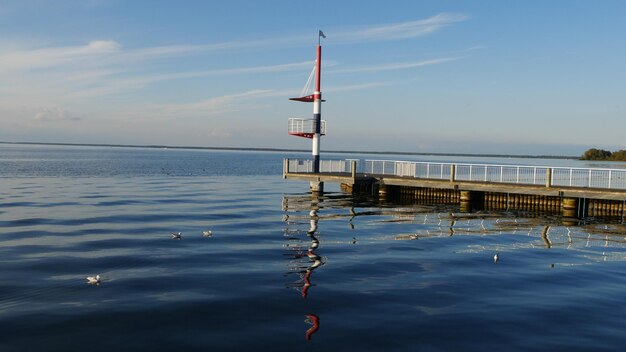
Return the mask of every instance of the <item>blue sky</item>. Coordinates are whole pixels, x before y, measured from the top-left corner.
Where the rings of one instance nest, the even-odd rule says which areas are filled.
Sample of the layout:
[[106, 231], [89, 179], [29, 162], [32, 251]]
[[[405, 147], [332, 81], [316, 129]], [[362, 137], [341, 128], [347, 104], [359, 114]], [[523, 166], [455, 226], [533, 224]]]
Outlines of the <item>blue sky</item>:
[[324, 30], [322, 91], [325, 99], [321, 115], [328, 123], [328, 135], [322, 139], [321, 149], [381, 150], [439, 152], [578, 155], [588, 148], [626, 149], [626, 48], [624, 44], [626, 1], [399, 1], [385, 2], [345, 1], [127, 1], [107, 0], [73, 1], [0, 1], [0, 141], [150, 144], [243, 147], [310, 148], [310, 140], [287, 135], [288, 117], [311, 118], [313, 105], [286, 100], [300, 94], [313, 65], [318, 28]]

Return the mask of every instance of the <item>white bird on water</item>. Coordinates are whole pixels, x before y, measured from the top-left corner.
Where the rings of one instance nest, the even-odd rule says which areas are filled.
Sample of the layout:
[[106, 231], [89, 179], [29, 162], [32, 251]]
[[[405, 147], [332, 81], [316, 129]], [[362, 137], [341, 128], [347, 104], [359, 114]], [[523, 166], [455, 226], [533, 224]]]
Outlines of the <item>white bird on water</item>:
[[206, 230], [208, 231], [203, 231], [203, 236], [206, 237], [211, 237], [212, 235], [212, 231], [210, 230]]
[[496, 263], [499, 261], [499, 255], [500, 254], [496, 253], [493, 258], [495, 264]]
[[94, 277], [92, 276], [88, 276], [86, 279], [88, 284], [99, 284], [100, 282], [100, 278], [99, 274]]
[[183, 237], [182, 236], [181, 232], [177, 232], [179, 233], [171, 233], [171, 238], [174, 239], [179, 240]]

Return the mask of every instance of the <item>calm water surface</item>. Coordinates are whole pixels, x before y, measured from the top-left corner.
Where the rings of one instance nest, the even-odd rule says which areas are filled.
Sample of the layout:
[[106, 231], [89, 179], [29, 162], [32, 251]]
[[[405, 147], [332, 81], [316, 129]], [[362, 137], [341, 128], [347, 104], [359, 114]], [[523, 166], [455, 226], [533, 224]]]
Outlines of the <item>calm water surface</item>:
[[[327, 185], [328, 192], [319, 198], [309, 195], [307, 183], [281, 180], [281, 158], [307, 156], [292, 154], [139, 149], [24, 146], [0, 146], [0, 351], [167, 351], [178, 350], [227, 351], [257, 350], [262, 351], [457, 351], [512, 350], [618, 351], [626, 344], [626, 313], [622, 308], [626, 295], [626, 227], [618, 220], [567, 226], [557, 217], [489, 212], [466, 214], [452, 206], [382, 203], [368, 195], [343, 195], [335, 185]], [[88, 285], [84, 277], [99, 274], [103, 277], [100, 285]], [[181, 231], [182, 240], [172, 240], [169, 233]], [[212, 230], [212, 237], [202, 236], [204, 230]]]

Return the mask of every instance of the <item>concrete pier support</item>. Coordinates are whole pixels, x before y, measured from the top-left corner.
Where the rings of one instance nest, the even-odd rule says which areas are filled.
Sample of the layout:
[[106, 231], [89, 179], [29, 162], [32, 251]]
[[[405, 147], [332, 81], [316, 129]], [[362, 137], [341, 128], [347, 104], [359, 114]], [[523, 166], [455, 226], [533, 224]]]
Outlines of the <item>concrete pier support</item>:
[[473, 202], [472, 196], [473, 192], [461, 190], [460, 193], [460, 208], [461, 212], [471, 212], [472, 208], [472, 200]]
[[382, 198], [386, 198], [388, 196], [389, 192], [390, 191], [388, 186], [383, 184], [380, 184], [378, 188], [378, 196]]
[[562, 212], [562, 216], [566, 218], [577, 218], [578, 216], [578, 203], [579, 199], [577, 198], [563, 198], [562, 201], [561, 208]]
[[310, 181], [310, 191], [316, 193], [323, 193], [324, 187], [324, 183], [319, 181]]
[[460, 210], [463, 212], [470, 212], [474, 210], [483, 210], [485, 207], [485, 193], [481, 191], [470, 191], [460, 190]]

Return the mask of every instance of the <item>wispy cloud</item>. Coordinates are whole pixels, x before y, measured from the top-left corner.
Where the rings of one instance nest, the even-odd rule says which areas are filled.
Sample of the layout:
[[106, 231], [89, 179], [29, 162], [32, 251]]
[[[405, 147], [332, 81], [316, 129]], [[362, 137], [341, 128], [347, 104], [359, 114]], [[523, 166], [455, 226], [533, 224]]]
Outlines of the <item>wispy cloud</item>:
[[46, 122], [69, 121], [79, 121], [80, 119], [67, 110], [58, 106], [53, 108], [40, 108], [35, 114], [33, 120], [37, 122]]
[[[192, 58], [236, 50], [267, 50], [271, 48], [310, 45], [311, 36], [298, 34], [269, 37], [258, 39], [189, 45], [185, 44], [130, 48], [115, 40], [109, 39], [93, 40], [82, 45], [67, 45], [16, 49], [14, 45], [3, 45], [0, 49], [0, 81], [16, 83], [0, 85], [0, 89], [3, 93], [0, 102], [10, 102], [18, 98], [24, 100], [46, 100], [38, 104], [50, 105], [75, 103], [80, 100], [141, 90], [158, 82], [164, 81], [214, 76], [267, 74], [303, 70], [311, 68], [312, 62], [298, 62], [260, 65], [247, 67], [214, 67], [205, 70], [198, 64], [195, 69], [175, 73], [170, 67], [181, 67], [170, 63], [176, 63], [176, 57]], [[444, 28], [468, 19], [467, 15], [443, 13], [423, 19], [356, 28], [325, 28], [329, 43], [356, 43], [376, 41], [388, 41], [420, 37], [434, 33]], [[335, 73], [355, 73], [407, 69], [451, 61], [456, 58], [443, 58], [417, 62], [391, 63], [332, 70]], [[167, 65], [150, 65], [151, 61], [168, 60]], [[334, 63], [326, 61], [325, 68], [332, 67]]]
[[156, 106], [156, 108], [167, 112], [181, 113], [185, 113], [189, 111], [203, 111], [209, 114], [226, 110], [230, 110], [229, 106], [232, 106], [234, 102], [245, 99], [259, 98], [271, 94], [274, 90], [253, 90], [240, 93], [225, 95], [187, 104], [167, 104]]
[[[144, 108], [126, 112], [121, 114], [125, 118], [129, 118], [154, 121], [160, 119], [168, 119], [186, 117], [206, 117], [233, 112], [271, 108], [271, 106], [262, 102], [257, 104], [255, 100], [279, 97], [283, 98], [296, 95], [297, 91], [288, 89], [271, 89], [265, 90], [259, 89], [213, 97], [206, 99], [184, 103], [170, 104], [155, 104]], [[335, 92], [360, 90], [387, 85], [389, 82], [371, 82], [363, 84], [345, 85], [331, 86], [325, 89], [325, 92]]]
[[328, 35], [329, 41], [344, 43], [352, 43], [376, 41], [386, 41], [413, 38], [431, 34], [451, 25], [459, 22], [466, 21], [469, 17], [463, 14], [455, 14], [443, 13], [428, 18], [413, 21], [392, 23], [390, 24], [365, 27], [358, 29], [339, 31], [335, 33], [328, 31]]
[[168, 74], [155, 75], [143, 77], [138, 77], [133, 80], [143, 83], [150, 83], [159, 81], [189, 78], [194, 78], [211, 76], [226, 75], [256, 74], [261, 73], [272, 73], [293, 71], [311, 67], [313, 63], [312, 61], [305, 61], [305, 62], [258, 66], [209, 70], [198, 71], [180, 72]]
[[[250, 49], [309, 44], [310, 35], [297, 35], [268, 38], [193, 45], [172, 45], [127, 49], [123, 49], [122, 45], [114, 40], [95, 40], [81, 46], [65, 46], [30, 49], [6, 52], [0, 51], [0, 71], [29, 70], [48, 67], [69, 66], [78, 63], [93, 66], [107, 66], [159, 59], [164, 59], [177, 56], [188, 56], [241, 49]], [[461, 14], [453, 14], [443, 13], [424, 19], [380, 25], [376, 25], [354, 29], [338, 29], [333, 32], [332, 27], [328, 33], [328, 41], [332, 43], [354, 43], [376, 41], [386, 41], [412, 38], [431, 34], [450, 25], [467, 20], [468, 16]]]
[[30, 70], [55, 67], [70, 67], [78, 62], [119, 53], [121, 49], [121, 45], [114, 41], [108, 40], [96, 40], [82, 46], [74, 46], [56, 47], [28, 50], [16, 51], [5, 53], [0, 53], [0, 72], [10, 72]]
[[246, 102], [256, 99], [276, 95], [276, 90], [251, 90], [244, 92], [229, 94], [191, 102], [172, 104], [156, 104], [140, 109], [128, 112], [123, 114], [127, 117], [131, 117], [135, 119], [145, 119], [148, 115], [150, 120], [161, 119], [166, 119], [186, 117], [197, 117], [202, 116], [206, 117], [226, 113], [244, 110], [248, 110], [256, 107], [252, 107]]
[[443, 63], [458, 60], [458, 58], [449, 57], [451, 58], [442, 58], [420, 61], [413, 62], [393, 63], [387, 63], [375, 65], [361, 66], [351, 68], [337, 69], [327, 72], [330, 73], [352, 73], [371, 72], [382, 71], [397, 70], [408, 69], [431, 65]]
[[[163, 81], [225, 75], [243, 75], [286, 72], [293, 71], [299, 71], [312, 67], [313, 61], [305, 61], [305, 62], [247, 67], [207, 70], [146, 75], [124, 78], [117, 78], [119, 72], [113, 71], [100, 70], [85, 72], [79, 72], [66, 78], [79, 84], [89, 84], [92, 80], [97, 79], [99, 84], [93, 87], [78, 90], [71, 96], [74, 98], [80, 98], [114, 94], [142, 88], [158, 82]], [[333, 62], [328, 65], [333, 66]]]
[[331, 86], [323, 91], [327, 93], [332, 92], [351, 91], [367, 89], [384, 86], [391, 84], [392, 83], [386, 82], [371, 82], [369, 83], [349, 85], [333, 86]]

